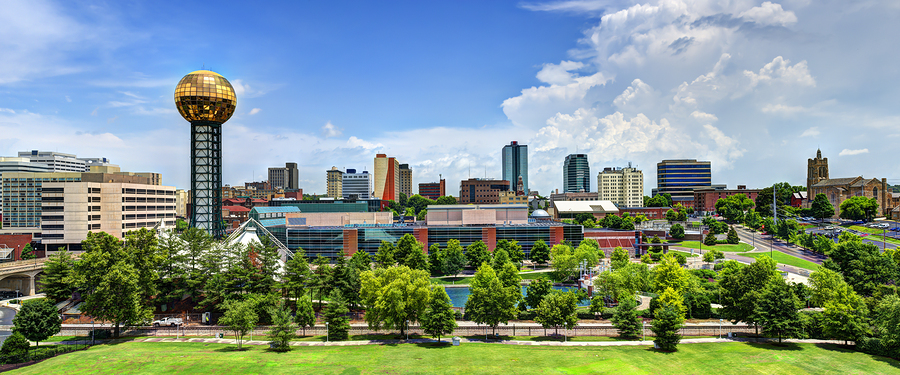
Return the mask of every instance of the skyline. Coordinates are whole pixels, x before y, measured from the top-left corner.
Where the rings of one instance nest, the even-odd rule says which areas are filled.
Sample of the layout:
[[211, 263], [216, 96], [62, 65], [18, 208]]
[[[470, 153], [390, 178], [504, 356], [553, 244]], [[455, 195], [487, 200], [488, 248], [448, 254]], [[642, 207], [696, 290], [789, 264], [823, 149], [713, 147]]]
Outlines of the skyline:
[[[566, 154], [587, 153], [593, 171], [633, 164], [645, 173], [645, 195], [656, 185], [656, 163], [664, 159], [695, 159], [712, 161], [712, 183], [759, 188], [783, 181], [804, 186], [807, 160], [820, 148], [829, 159], [832, 177], [888, 178], [888, 183], [900, 184], [900, 166], [890, 166], [892, 146], [900, 135], [895, 105], [900, 71], [884, 62], [896, 61], [897, 52], [887, 47], [900, 27], [891, 21], [900, 13], [900, 4], [874, 1], [854, 3], [793, 1], [778, 2], [738, 1], [721, 6], [712, 1], [598, 2], [594, 1], [421, 4], [284, 4], [264, 9], [241, 7], [233, 1], [211, 10], [202, 3], [186, 3], [173, 15], [171, 3], [91, 4], [79, 7], [57, 2], [12, 3], [0, 20], [0, 105], [0, 157], [34, 149], [72, 153], [82, 157], [106, 157], [126, 170], [163, 173], [163, 184], [186, 189], [190, 178], [190, 126], [176, 112], [171, 93], [182, 76], [205, 66], [229, 78], [238, 95], [237, 113], [223, 128], [224, 181], [232, 186], [265, 179], [266, 169], [297, 161], [303, 192], [325, 194], [325, 172], [333, 166], [372, 171], [375, 153], [387, 153], [413, 168], [413, 184], [438, 181], [438, 173], [450, 183], [447, 194], [458, 195], [458, 182], [471, 176], [501, 178], [500, 150], [512, 140], [529, 146], [529, 186], [543, 194], [562, 187], [562, 165]], [[596, 172], [590, 183], [596, 192]]]

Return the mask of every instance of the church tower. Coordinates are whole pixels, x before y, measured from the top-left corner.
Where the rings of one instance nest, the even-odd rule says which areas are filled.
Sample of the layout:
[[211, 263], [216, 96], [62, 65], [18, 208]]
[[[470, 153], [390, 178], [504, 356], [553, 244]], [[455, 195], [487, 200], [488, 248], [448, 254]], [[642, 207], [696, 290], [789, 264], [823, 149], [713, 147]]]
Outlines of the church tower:
[[820, 148], [817, 152], [815, 159], [808, 159], [807, 197], [810, 201], [814, 199], [814, 195], [812, 193], [812, 186], [817, 183], [823, 180], [829, 179], [828, 162], [828, 158], [823, 158]]

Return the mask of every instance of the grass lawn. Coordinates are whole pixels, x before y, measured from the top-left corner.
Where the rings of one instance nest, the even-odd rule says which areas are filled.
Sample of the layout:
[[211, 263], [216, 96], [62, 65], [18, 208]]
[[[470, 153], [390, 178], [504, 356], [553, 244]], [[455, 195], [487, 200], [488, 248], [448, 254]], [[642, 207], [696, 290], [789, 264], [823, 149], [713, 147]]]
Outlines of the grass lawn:
[[469, 283], [473, 277], [469, 276], [467, 277], [445, 277], [441, 278], [437, 277], [432, 277], [431, 282], [435, 284], [445, 285], [456, 284], [469, 284]]
[[458, 347], [428, 344], [378, 345], [342, 347], [297, 347], [289, 353], [268, 352], [263, 346], [253, 346], [245, 351], [234, 351], [235, 346], [195, 343], [124, 343], [94, 347], [88, 350], [62, 355], [12, 372], [20, 374], [82, 374], [86, 373], [147, 374], [169, 373], [226, 374], [350, 374], [399, 373], [570, 374], [613, 373], [641, 374], [676, 373], [703, 374], [735, 374], [758, 373], [783, 374], [845, 374], [896, 373], [900, 367], [900, 361], [877, 357], [832, 345], [794, 344], [783, 345], [740, 343], [690, 344], [679, 345], [677, 352], [669, 353], [658, 352], [646, 346], [586, 347], [523, 346], [465, 343]]
[[[814, 271], [818, 269], [819, 265], [815, 263], [776, 251], [777, 252], [773, 252], [775, 261], [778, 263], [789, 265], [802, 268], [809, 270]], [[769, 257], [769, 253], [767, 252], [765, 253], [752, 253], [740, 254], [743, 256], [752, 257], [757, 259], [761, 257]]]
[[[737, 244], [719, 244], [712, 247], [706, 245], [702, 245], [703, 251], [713, 248], [723, 252], [744, 252], [752, 250], [753, 247], [749, 244], [743, 243]], [[695, 249], [701, 249], [701, 242], [697, 241], [683, 241], [673, 246], [677, 246]]]
[[678, 253], [688, 258], [693, 257], [698, 257], [701, 255], [696, 254], [696, 253], [692, 255], [690, 252], [679, 251], [673, 250], [668, 251], [671, 253]]

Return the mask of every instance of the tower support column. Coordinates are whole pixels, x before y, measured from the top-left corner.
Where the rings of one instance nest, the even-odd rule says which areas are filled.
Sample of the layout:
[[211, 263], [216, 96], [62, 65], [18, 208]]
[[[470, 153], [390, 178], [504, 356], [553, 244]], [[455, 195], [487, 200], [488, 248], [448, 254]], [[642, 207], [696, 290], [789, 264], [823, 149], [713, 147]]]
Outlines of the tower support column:
[[220, 238], [224, 236], [224, 225], [222, 221], [222, 196], [221, 123], [206, 121], [191, 121], [191, 211], [190, 226], [208, 231], [214, 238]]

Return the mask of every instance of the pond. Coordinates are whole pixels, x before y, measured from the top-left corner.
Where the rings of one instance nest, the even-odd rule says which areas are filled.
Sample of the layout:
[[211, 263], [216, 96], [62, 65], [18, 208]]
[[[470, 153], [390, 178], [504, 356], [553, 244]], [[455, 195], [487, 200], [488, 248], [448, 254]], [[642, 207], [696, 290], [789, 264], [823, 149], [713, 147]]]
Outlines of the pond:
[[[453, 307], [465, 307], [465, 303], [466, 303], [470, 294], [470, 291], [468, 287], [445, 287], [446, 291], [450, 298]], [[565, 287], [561, 286], [553, 286], [553, 290], [560, 290], [564, 291], [573, 290], [577, 290], [578, 288], [574, 286]], [[591, 301], [586, 300], [578, 304], [578, 306], [589, 306]], [[521, 288], [521, 292], [524, 298], [526, 294], [527, 287], [523, 286]]]

